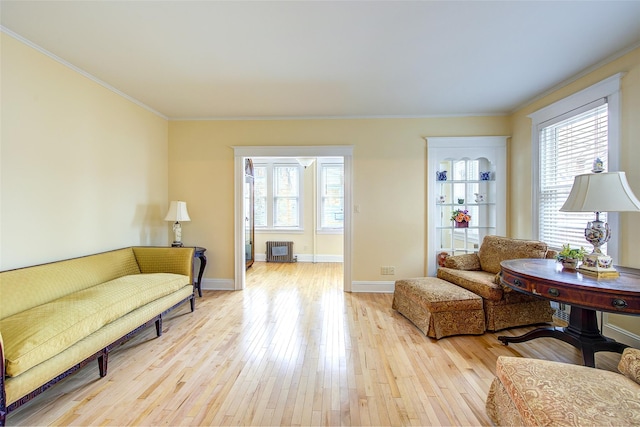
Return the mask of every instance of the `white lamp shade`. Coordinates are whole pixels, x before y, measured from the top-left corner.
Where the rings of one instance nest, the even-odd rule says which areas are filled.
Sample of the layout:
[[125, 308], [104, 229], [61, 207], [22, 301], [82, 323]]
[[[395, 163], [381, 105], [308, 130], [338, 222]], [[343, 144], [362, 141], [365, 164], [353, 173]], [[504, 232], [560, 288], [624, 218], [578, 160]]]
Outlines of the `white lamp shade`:
[[182, 201], [171, 201], [169, 209], [164, 219], [166, 221], [174, 221], [172, 222], [181, 221], [191, 221], [188, 213], [187, 208], [186, 202]]
[[631, 189], [626, 178], [625, 172], [618, 171], [616, 172], [585, 174], [576, 176], [570, 193], [566, 201], [560, 210], [566, 212], [615, 212], [640, 211], [640, 202]]

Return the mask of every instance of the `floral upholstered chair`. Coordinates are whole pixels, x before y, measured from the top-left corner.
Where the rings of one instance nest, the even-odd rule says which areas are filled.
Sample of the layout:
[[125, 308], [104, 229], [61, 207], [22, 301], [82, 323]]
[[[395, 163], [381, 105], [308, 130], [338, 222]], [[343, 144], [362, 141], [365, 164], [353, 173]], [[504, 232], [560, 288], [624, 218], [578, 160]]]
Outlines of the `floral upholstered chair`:
[[486, 411], [491, 420], [499, 426], [571, 426], [640, 425], [640, 350], [632, 348], [625, 349], [618, 366], [619, 373], [571, 364], [526, 358], [500, 356], [496, 365], [496, 376], [491, 385], [486, 402]]
[[444, 267], [438, 269], [437, 277], [464, 288], [482, 297], [484, 307], [487, 330], [494, 331], [512, 327], [551, 322], [553, 312], [549, 301], [515, 291], [501, 284], [499, 274], [501, 269], [500, 262], [511, 259], [528, 258], [551, 258], [555, 257], [555, 251], [549, 250], [546, 244], [538, 241], [522, 240], [490, 235], [485, 237], [477, 253], [467, 254], [447, 257], [444, 263]]

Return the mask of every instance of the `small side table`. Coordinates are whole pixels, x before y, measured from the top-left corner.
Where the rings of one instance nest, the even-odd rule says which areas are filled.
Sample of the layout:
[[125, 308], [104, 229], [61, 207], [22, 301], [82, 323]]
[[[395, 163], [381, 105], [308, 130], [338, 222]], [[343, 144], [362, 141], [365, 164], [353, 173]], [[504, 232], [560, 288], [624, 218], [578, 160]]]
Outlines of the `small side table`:
[[[199, 271], [197, 276], [197, 280], [194, 280], [194, 288], [197, 289], [199, 297], [202, 297], [201, 283], [203, 274], [207, 263], [207, 259], [205, 253], [207, 249], [202, 247], [194, 247], [195, 251], [194, 252], [194, 259], [197, 258], [200, 260]], [[195, 277], [195, 263], [194, 265], [194, 279]]]

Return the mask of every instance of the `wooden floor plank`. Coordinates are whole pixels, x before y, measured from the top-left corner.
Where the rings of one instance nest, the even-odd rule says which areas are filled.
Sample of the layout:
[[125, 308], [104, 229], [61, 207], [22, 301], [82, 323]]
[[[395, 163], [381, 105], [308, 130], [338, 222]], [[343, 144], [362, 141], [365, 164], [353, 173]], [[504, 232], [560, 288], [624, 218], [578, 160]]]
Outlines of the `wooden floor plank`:
[[[360, 425], [490, 425], [483, 406], [494, 373], [498, 356], [532, 357], [581, 364], [581, 353], [567, 344], [548, 338], [504, 346], [497, 339], [497, 335], [519, 335], [532, 328], [520, 328], [477, 336], [459, 336], [436, 340], [427, 338], [404, 317], [391, 309], [392, 295], [346, 293], [342, 291], [342, 265], [335, 263], [306, 263], [288, 264], [257, 263], [247, 272], [247, 288], [242, 291], [204, 291], [193, 314], [186, 306], [170, 314], [163, 323], [164, 334], [156, 338], [153, 328], [144, 331], [111, 354], [109, 375], [99, 380], [96, 366], [88, 366], [8, 416], [8, 425]], [[614, 353], [597, 353], [596, 366], [614, 371], [620, 356]]]

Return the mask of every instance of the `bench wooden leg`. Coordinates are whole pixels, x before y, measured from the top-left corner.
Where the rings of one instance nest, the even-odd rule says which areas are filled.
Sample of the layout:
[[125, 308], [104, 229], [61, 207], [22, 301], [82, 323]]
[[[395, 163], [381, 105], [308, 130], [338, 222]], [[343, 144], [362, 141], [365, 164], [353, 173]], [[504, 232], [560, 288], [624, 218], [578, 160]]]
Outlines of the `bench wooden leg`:
[[155, 323], [157, 336], [160, 337], [162, 334], [162, 317], [160, 316], [156, 321]]
[[98, 362], [99, 370], [99, 374], [101, 378], [106, 376], [107, 374], [108, 356], [108, 352], [106, 349], [102, 354], [102, 355], [97, 358]]

